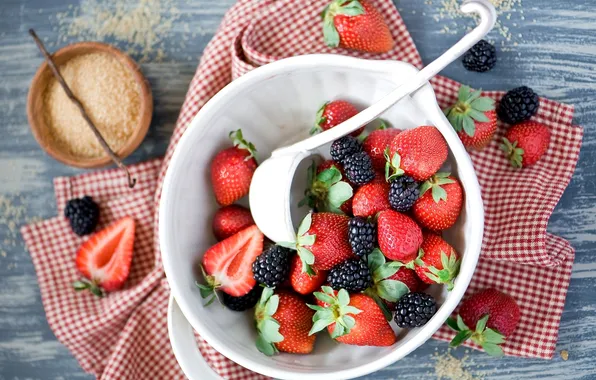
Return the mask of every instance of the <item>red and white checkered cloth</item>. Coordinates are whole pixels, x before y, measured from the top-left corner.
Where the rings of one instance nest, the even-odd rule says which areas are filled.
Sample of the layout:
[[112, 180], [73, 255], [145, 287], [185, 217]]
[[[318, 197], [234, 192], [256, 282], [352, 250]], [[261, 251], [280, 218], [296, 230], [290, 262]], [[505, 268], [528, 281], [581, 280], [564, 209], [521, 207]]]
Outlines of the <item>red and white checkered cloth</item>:
[[[125, 215], [132, 215], [138, 224], [131, 275], [123, 289], [99, 300], [89, 294], [73, 292], [70, 284], [79, 276], [74, 264], [75, 252], [84, 239], [75, 236], [62, 216], [23, 227], [22, 232], [36, 269], [43, 303], [50, 326], [59, 340], [69, 348], [85, 370], [103, 379], [184, 378], [169, 345], [166, 322], [166, 314], [169, 291], [162, 269], [156, 230], [156, 207], [161, 191], [161, 182], [174, 148], [193, 117], [210, 98], [233, 79], [256, 67], [288, 56], [311, 53], [337, 53], [373, 59], [403, 60], [421, 68], [422, 62], [403, 21], [390, 0], [374, 0], [392, 30], [397, 47], [382, 56], [328, 49], [323, 43], [319, 14], [328, 0], [313, 0], [296, 5], [295, 0], [240, 0], [226, 15], [217, 33], [207, 47], [191, 84], [165, 158], [135, 165], [131, 168], [139, 183], [134, 190], [129, 190], [120, 171], [110, 170], [54, 180], [57, 209], [63, 210], [66, 200], [90, 194], [101, 206], [101, 225], [106, 225]], [[499, 150], [497, 141], [505, 129], [500, 125], [497, 138], [483, 151], [471, 154], [481, 185], [486, 214], [486, 221], [482, 255], [468, 293], [487, 287], [494, 287], [512, 295], [520, 305], [522, 317], [519, 327], [503, 348], [507, 355], [548, 358], [553, 356], [575, 252], [567, 241], [546, 232], [549, 217], [572, 176], [577, 161], [583, 133], [582, 128], [572, 125], [573, 107], [543, 98], [536, 120], [549, 125], [552, 135], [549, 149], [538, 165], [518, 171], [511, 169]], [[212, 368], [226, 379], [260, 379], [264, 378], [239, 366], [224, 357], [199, 338], [199, 348]], [[442, 108], [454, 101], [460, 84], [438, 76], [432, 82]], [[449, 340], [453, 334], [444, 327], [434, 337]], [[499, 99], [503, 92], [487, 92], [486, 95]]]

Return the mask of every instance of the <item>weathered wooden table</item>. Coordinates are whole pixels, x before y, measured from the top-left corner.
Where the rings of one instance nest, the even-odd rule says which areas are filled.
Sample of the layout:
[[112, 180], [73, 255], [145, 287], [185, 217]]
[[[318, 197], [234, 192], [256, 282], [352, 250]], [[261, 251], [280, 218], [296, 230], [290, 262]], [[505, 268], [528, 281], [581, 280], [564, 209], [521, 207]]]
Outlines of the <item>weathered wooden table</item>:
[[[558, 351], [567, 350], [569, 355], [566, 361], [558, 355], [551, 361], [512, 358], [492, 359], [481, 353], [471, 351], [463, 366], [468, 374], [494, 379], [529, 378], [596, 379], [596, 293], [593, 288], [596, 277], [596, 53], [596, 2], [592, 0], [492, 0], [500, 6], [502, 27], [490, 35], [500, 49], [498, 66], [490, 73], [474, 74], [465, 71], [460, 63], [453, 63], [443, 74], [477, 88], [492, 89], [507, 89], [524, 84], [532, 86], [539, 94], [577, 106], [575, 122], [584, 126], [586, 130], [580, 161], [572, 181], [551, 219], [548, 230], [570, 240], [577, 251], [573, 275], [561, 324]], [[78, 39], [65, 35], [73, 14], [97, 11], [97, 1], [81, 0], [88, 7], [80, 9], [77, 0], [1, 0], [0, 8], [0, 379], [61, 379], [88, 378], [70, 354], [55, 338], [47, 325], [39, 294], [34, 270], [17, 228], [27, 222], [56, 215], [53, 199], [52, 177], [76, 174], [78, 170], [66, 167], [46, 156], [40, 149], [29, 131], [25, 111], [26, 97], [30, 81], [42, 58], [26, 31], [32, 26], [55, 49]], [[152, 86], [155, 99], [155, 114], [149, 134], [141, 147], [126, 161], [132, 163], [163, 154], [198, 59], [226, 10], [235, 0], [147, 0], [153, 10], [161, 8], [163, 15], [158, 32], [161, 40], [142, 67]], [[456, 0], [398, 1], [398, 6], [426, 63], [432, 60], [461, 36], [472, 21], [460, 18], [453, 20], [446, 4]], [[411, 355], [388, 368], [370, 375], [366, 379], [436, 378], [435, 365], [438, 357], [446, 359], [447, 344], [430, 341]], [[107, 39], [125, 50], [132, 45], [117, 39]], [[464, 348], [451, 353], [458, 359], [465, 355]], [[166, 22], [173, 14], [179, 20], [170, 25]], [[109, 0], [102, 7], [115, 6], [116, 0]], [[503, 11], [507, 4], [514, 4], [510, 11]]]

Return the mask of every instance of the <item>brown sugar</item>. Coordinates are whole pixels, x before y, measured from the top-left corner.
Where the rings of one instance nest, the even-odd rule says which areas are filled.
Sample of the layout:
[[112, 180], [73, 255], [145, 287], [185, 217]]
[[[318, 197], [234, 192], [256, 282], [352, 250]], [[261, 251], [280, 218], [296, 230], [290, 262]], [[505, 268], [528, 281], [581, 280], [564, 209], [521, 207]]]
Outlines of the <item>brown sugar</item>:
[[[132, 72], [115, 58], [106, 53], [89, 53], [71, 59], [59, 66], [60, 72], [76, 97], [80, 100], [89, 116], [112, 150], [118, 152], [130, 137], [139, 122], [141, 103], [141, 92]], [[76, 157], [89, 158], [104, 156], [104, 151], [77, 108], [68, 97], [56, 79], [51, 78], [44, 93], [44, 117], [49, 130], [49, 134], [56, 144]]]

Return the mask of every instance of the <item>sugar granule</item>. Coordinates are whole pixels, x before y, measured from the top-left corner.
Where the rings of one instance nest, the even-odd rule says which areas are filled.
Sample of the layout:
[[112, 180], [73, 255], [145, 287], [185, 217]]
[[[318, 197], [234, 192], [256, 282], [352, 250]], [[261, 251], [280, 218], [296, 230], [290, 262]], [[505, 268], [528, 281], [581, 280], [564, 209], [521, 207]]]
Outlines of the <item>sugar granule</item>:
[[434, 353], [433, 358], [435, 360], [434, 369], [435, 375], [437, 380], [483, 380], [488, 373], [471, 372], [468, 368], [474, 364], [471, 358], [466, 353], [460, 360], [451, 354], [451, 349], [448, 349], [447, 351], [441, 354], [437, 352]]

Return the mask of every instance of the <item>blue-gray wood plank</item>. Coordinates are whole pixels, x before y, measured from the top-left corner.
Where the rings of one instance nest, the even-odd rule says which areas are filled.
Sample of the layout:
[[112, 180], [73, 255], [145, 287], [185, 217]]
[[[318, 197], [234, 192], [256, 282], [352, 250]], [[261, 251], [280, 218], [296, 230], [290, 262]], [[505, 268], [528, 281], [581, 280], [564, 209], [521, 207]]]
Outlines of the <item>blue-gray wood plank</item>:
[[[552, 361], [512, 358], [495, 360], [476, 352], [469, 353], [473, 359], [470, 371], [485, 371], [490, 379], [531, 378], [596, 379], [596, 294], [593, 289], [596, 275], [596, 101], [596, 3], [592, 0], [523, 0], [511, 20], [502, 20], [510, 29], [512, 37], [501, 50], [497, 67], [488, 74], [467, 73], [458, 62], [444, 70], [445, 75], [478, 88], [491, 89], [508, 89], [522, 84], [531, 85], [540, 95], [576, 105], [575, 123], [585, 126], [585, 137], [577, 170], [549, 224], [549, 230], [570, 240], [577, 251], [572, 279], [562, 320], [557, 350], [569, 350], [569, 360], [563, 361], [557, 354]], [[79, 4], [76, 0], [1, 0], [0, 5], [0, 196], [0, 367], [0, 379], [88, 379], [69, 352], [57, 341], [47, 325], [40, 298], [33, 266], [15, 226], [9, 224], [9, 219], [20, 225], [35, 218], [46, 218], [56, 215], [53, 199], [52, 178], [61, 175], [71, 175], [81, 172], [55, 162], [41, 151], [29, 131], [25, 111], [26, 97], [30, 81], [42, 59], [26, 31], [33, 26], [46, 41], [60, 41], [53, 48], [75, 41], [72, 37], [63, 41], [56, 28], [56, 14]], [[185, 29], [176, 24], [166, 39], [166, 56], [164, 62], [149, 62], [141, 65], [152, 85], [155, 98], [155, 116], [149, 133], [142, 146], [126, 161], [132, 163], [163, 154], [198, 58], [215, 30], [225, 11], [235, 0], [171, 0], [193, 31], [201, 30], [191, 38]], [[459, 18], [455, 24], [439, 12], [440, 0], [399, 1], [398, 6], [425, 62], [429, 62], [457, 40], [471, 21]], [[434, 378], [434, 353], [446, 351], [446, 343], [430, 341], [408, 357], [385, 369], [365, 377], [367, 379]], [[490, 38], [498, 42], [507, 40], [493, 31]], [[126, 50], [126, 43], [116, 42], [117, 46]], [[461, 349], [453, 354], [459, 357], [464, 353]]]

